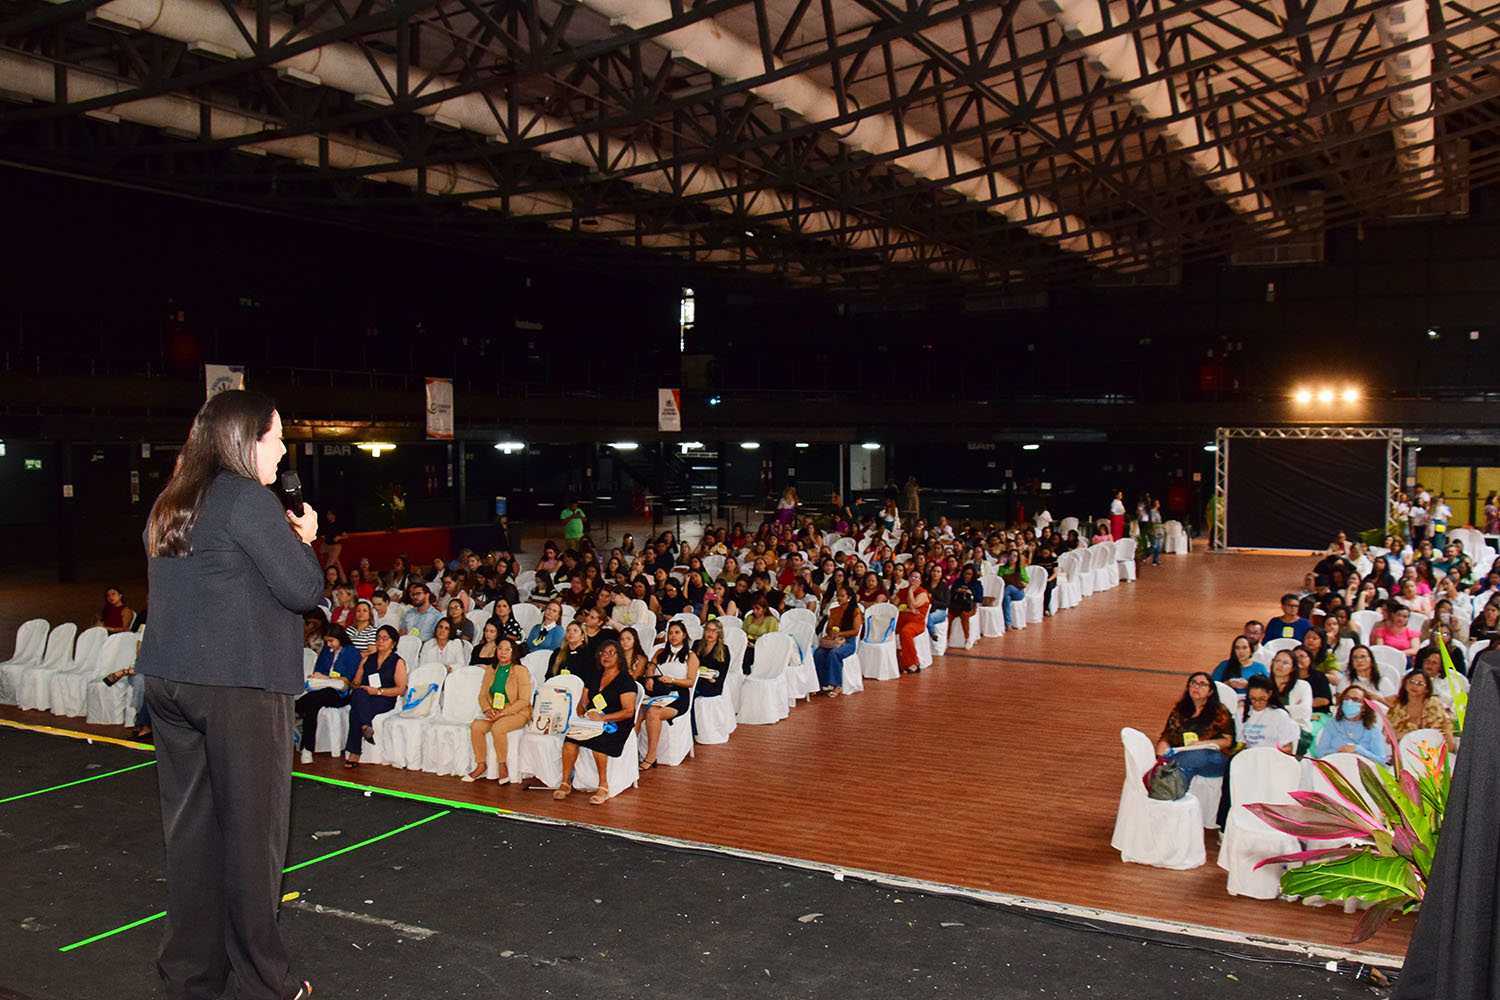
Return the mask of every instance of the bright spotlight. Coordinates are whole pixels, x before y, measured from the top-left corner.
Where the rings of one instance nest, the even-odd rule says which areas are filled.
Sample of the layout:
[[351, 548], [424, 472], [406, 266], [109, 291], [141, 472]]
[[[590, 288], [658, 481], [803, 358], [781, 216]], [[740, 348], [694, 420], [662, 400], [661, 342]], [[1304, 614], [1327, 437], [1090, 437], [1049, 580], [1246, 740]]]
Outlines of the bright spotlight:
[[741, 443], [741, 448], [749, 451], [758, 450], [760, 447], [760, 443], [755, 441], [746, 441]]
[[810, 447], [810, 444], [807, 442], [796, 442], [794, 446], [798, 449], [806, 449]]
[[357, 443], [356, 447], [367, 452], [373, 457], [379, 458], [385, 451], [394, 451], [396, 447], [395, 443], [370, 441]]
[[1353, 403], [1359, 401], [1360, 395], [1358, 390], [1354, 388], [1346, 388], [1342, 394], [1343, 401], [1347, 403]]
[[1034, 451], [1039, 450], [1041, 444], [1032, 443], [1021, 446], [1023, 451]]
[[1217, 445], [1211, 443], [1203, 446], [1203, 452], [1216, 453], [1218, 449]]
[[1325, 403], [1332, 402], [1334, 399], [1334, 392], [1330, 389], [1323, 389], [1318, 394], [1319, 401]]
[[1310, 403], [1313, 399], [1313, 395], [1311, 391], [1307, 389], [1299, 389], [1294, 393], [1294, 398], [1297, 403], [1304, 404]]
[[881, 446], [878, 442], [868, 441], [862, 443], [861, 447], [865, 450], [872, 451], [879, 450]]
[[495, 444], [496, 449], [507, 455], [523, 450], [525, 447], [524, 443], [519, 441], [502, 441]]
[[617, 441], [610, 443], [610, 447], [618, 451], [633, 451], [639, 448], [638, 442], [630, 441]]

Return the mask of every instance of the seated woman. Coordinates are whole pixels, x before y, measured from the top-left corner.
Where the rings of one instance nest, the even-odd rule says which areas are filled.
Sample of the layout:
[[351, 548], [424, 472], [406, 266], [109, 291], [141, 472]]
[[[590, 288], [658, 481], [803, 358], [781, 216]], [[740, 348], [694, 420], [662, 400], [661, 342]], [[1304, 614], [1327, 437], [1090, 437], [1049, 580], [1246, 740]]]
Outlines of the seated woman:
[[845, 585], [840, 587], [837, 597], [838, 604], [831, 609], [824, 632], [813, 651], [815, 669], [822, 693], [832, 697], [842, 693], [844, 667], [846, 660], [856, 652], [857, 638], [864, 626], [864, 612], [849, 587]]
[[330, 610], [336, 603], [334, 593], [343, 583], [343, 575], [341, 569], [335, 565], [326, 565], [324, 571], [324, 578], [325, 582], [321, 606]]
[[546, 677], [550, 678], [565, 674], [573, 674], [583, 679], [586, 688], [591, 686], [589, 681], [598, 681], [595, 672], [597, 665], [591, 653], [581, 622], [575, 620], [567, 625], [563, 632], [563, 641], [552, 656]]
[[1458, 747], [1454, 734], [1452, 718], [1437, 696], [1430, 676], [1415, 668], [1403, 677], [1402, 686], [1387, 714], [1387, 720], [1398, 740], [1412, 732], [1423, 729], [1434, 729], [1440, 731], [1450, 752], [1456, 751]]
[[1225, 683], [1238, 691], [1244, 691], [1248, 686], [1249, 679], [1257, 675], [1266, 676], [1268, 673], [1264, 665], [1253, 659], [1253, 651], [1250, 638], [1241, 634], [1232, 641], [1230, 656], [1216, 666], [1211, 676], [1212, 681]]
[[554, 799], [563, 800], [573, 791], [570, 781], [580, 748], [593, 753], [599, 780], [598, 790], [588, 799], [591, 804], [601, 804], [608, 800], [607, 771], [608, 759], [620, 757], [632, 728], [637, 698], [636, 683], [622, 666], [622, 653], [618, 642], [611, 639], [601, 642], [596, 653], [596, 663], [590, 672], [595, 683], [591, 686], [586, 682], [584, 696], [579, 702], [580, 715], [604, 724], [604, 730], [598, 735], [582, 740], [569, 736], [565, 738], [562, 750], [562, 773], [565, 778], [553, 795]]
[[691, 605], [690, 599], [682, 594], [680, 585], [675, 578], [667, 577], [662, 586], [662, 593], [658, 603], [662, 614], [669, 618], [690, 609]]
[[[1273, 747], [1287, 754], [1293, 754], [1302, 736], [1301, 728], [1284, 707], [1278, 697], [1271, 677], [1256, 674], [1249, 680], [1241, 712], [1240, 739], [1245, 749]], [[1219, 828], [1224, 829], [1232, 803], [1231, 790], [1233, 768], [1237, 755], [1229, 759], [1217, 814]], [[1282, 650], [1273, 661], [1273, 671], [1279, 666], [1283, 672], [1290, 673], [1292, 659]]]
[[498, 640], [502, 637], [493, 619], [485, 623], [481, 631], [480, 640], [473, 644], [469, 664], [485, 667], [490, 667], [498, 663]]
[[498, 767], [498, 779], [502, 784], [509, 780], [507, 761], [509, 735], [521, 729], [530, 720], [532, 687], [529, 672], [521, 662], [522, 650], [519, 644], [509, 636], [496, 636], [493, 621], [484, 625], [485, 645], [494, 645], [493, 659], [483, 662], [485, 673], [478, 697], [480, 716], [471, 721], [471, 738], [476, 764], [475, 769], [461, 779], [466, 782], [473, 782], [484, 776], [487, 769], [486, 752], [486, 733], [492, 736]]
[[1431, 595], [1418, 593], [1418, 581], [1413, 577], [1406, 577], [1400, 582], [1398, 593], [1393, 599], [1411, 611], [1431, 617], [1433, 606]]
[[1325, 723], [1319, 733], [1312, 751], [1312, 757], [1323, 758], [1339, 752], [1356, 753], [1377, 763], [1386, 764], [1390, 756], [1389, 746], [1378, 723], [1375, 709], [1367, 699], [1369, 692], [1356, 683], [1345, 688], [1338, 697], [1336, 714]]
[[528, 653], [540, 650], [554, 651], [562, 646], [564, 639], [564, 630], [561, 624], [563, 609], [561, 602], [554, 600], [545, 605], [542, 615], [542, 621], [532, 628], [526, 638]]
[[[1311, 710], [1313, 715], [1327, 715], [1333, 711], [1333, 693], [1328, 674], [1314, 668], [1312, 658], [1307, 646], [1303, 645], [1294, 648], [1291, 652], [1294, 674], [1298, 681], [1307, 684], [1311, 697]], [[1282, 693], [1278, 685], [1278, 694]], [[1309, 630], [1310, 635], [1315, 630]]]
[[747, 641], [747, 647], [743, 663], [746, 673], [753, 662], [755, 642], [762, 636], [779, 630], [779, 620], [770, 613], [769, 603], [764, 596], [756, 596], [749, 616], [744, 619], [742, 625]]
[[728, 556], [725, 560], [722, 569], [715, 579], [724, 583], [731, 587], [740, 574], [740, 570], [738, 560], [733, 556]]
[[637, 729], [644, 727], [646, 734], [646, 756], [639, 764], [643, 772], [656, 767], [658, 744], [663, 724], [690, 711], [692, 693], [698, 681], [699, 662], [691, 647], [686, 629], [680, 621], [671, 621], [666, 629], [666, 643], [654, 658], [643, 679], [648, 704], [637, 725]]
[[347, 643], [355, 648], [361, 656], [375, 642], [378, 627], [375, 622], [375, 615], [372, 603], [367, 600], [361, 600], [355, 604], [352, 621], [347, 627]]
[[1229, 711], [1220, 701], [1215, 684], [1207, 673], [1195, 672], [1188, 677], [1184, 693], [1171, 711], [1155, 747], [1159, 756], [1188, 746], [1204, 748], [1173, 755], [1188, 783], [1196, 776], [1221, 777], [1226, 773], [1228, 762], [1227, 752], [1234, 743], [1234, 723]]
[[1307, 630], [1303, 637], [1302, 647], [1306, 649], [1313, 670], [1320, 673], [1333, 674], [1341, 670], [1334, 651], [1323, 628], [1315, 626]]
[[559, 600], [560, 596], [557, 592], [552, 575], [544, 571], [537, 571], [534, 580], [532, 592], [528, 598], [529, 602], [539, 607], [544, 607], [552, 601]]
[[634, 627], [625, 627], [618, 630], [616, 637], [621, 646], [623, 667], [634, 680], [641, 681], [650, 666], [650, 659], [641, 645], [639, 634]]
[[357, 567], [349, 571], [349, 585], [354, 589], [357, 599], [369, 599], [375, 591], [378, 577], [372, 578], [374, 572], [361, 567]]
[[1311, 744], [1313, 724], [1313, 692], [1310, 684], [1299, 678], [1296, 663], [1300, 649], [1302, 658], [1306, 660], [1306, 648], [1300, 645], [1292, 651], [1280, 650], [1273, 657], [1269, 669], [1269, 682], [1277, 704], [1281, 706], [1298, 726], [1300, 738], [1292, 752], [1300, 752], [1306, 749], [1304, 743]]
[[1410, 661], [1414, 656], [1420, 642], [1420, 633], [1408, 625], [1410, 613], [1408, 608], [1396, 601], [1386, 601], [1382, 608], [1384, 620], [1371, 631], [1370, 645], [1384, 645], [1402, 651]]
[[349, 693], [349, 685], [356, 679], [362, 656], [353, 646], [346, 645], [347, 631], [338, 626], [328, 625], [324, 633], [325, 640], [323, 650], [319, 655], [310, 678], [342, 678], [345, 682], [344, 686], [311, 688], [296, 699], [294, 710], [302, 721], [302, 731], [300, 761], [305, 764], [313, 762], [313, 749], [316, 744], [317, 715], [324, 707], [339, 707], [346, 703]]
[[817, 598], [809, 593], [807, 580], [799, 576], [793, 579], [783, 601], [785, 609], [804, 609], [815, 610], [818, 603]]
[[972, 620], [978, 608], [983, 602], [984, 592], [977, 568], [971, 563], [966, 563], [950, 588], [949, 607], [949, 615], [961, 624], [964, 638], [962, 643], [966, 646], [971, 645], [974, 637]]
[[[1416, 655], [1413, 669], [1421, 671], [1428, 677], [1434, 698], [1443, 705], [1450, 713], [1453, 707], [1453, 692], [1445, 671], [1441, 652], [1437, 645], [1428, 645], [1421, 648]], [[1462, 660], [1454, 660], [1455, 671], [1461, 672]]]
[[948, 616], [948, 606], [950, 590], [944, 579], [942, 567], [935, 561], [926, 566], [923, 575], [925, 588], [929, 596], [929, 607], [927, 619], [927, 627], [930, 635], [934, 642], [938, 640], [940, 628], [946, 628]]
[[333, 600], [329, 612], [329, 623], [345, 627], [352, 623], [355, 604], [355, 591], [346, 584], [341, 584], [333, 589]]
[[723, 639], [723, 626], [714, 619], [704, 623], [702, 637], [695, 645], [693, 650], [698, 662], [698, 675], [693, 697], [713, 698], [722, 695], [731, 660], [731, 654]]
[[126, 605], [123, 593], [118, 587], [108, 587], [104, 594], [105, 604], [96, 619], [96, 625], [104, 627], [109, 634], [130, 631], [134, 624], [135, 612]]
[[419, 654], [418, 665], [437, 663], [443, 664], [450, 672], [454, 667], [467, 665], [470, 652], [463, 641], [455, 637], [453, 625], [448, 618], [438, 620], [434, 628], [433, 637], [422, 644]]
[[1359, 685], [1366, 693], [1366, 697], [1390, 705], [1392, 698], [1380, 694], [1382, 678], [1380, 670], [1369, 647], [1357, 644], [1351, 651], [1347, 666], [1338, 679], [1337, 687], [1340, 692], [1350, 686]]
[[1469, 633], [1470, 642], [1485, 640], [1493, 645], [1500, 645], [1500, 598], [1491, 597], [1485, 604], [1470, 626]]
[[921, 669], [915, 640], [918, 635], [926, 631], [930, 597], [914, 573], [895, 594], [895, 602], [899, 608], [895, 625], [898, 644], [898, 668], [907, 673], [917, 673]]
[[382, 626], [378, 631], [376, 642], [366, 653], [360, 664], [352, 685], [349, 700], [351, 709], [349, 735], [346, 744], [345, 768], [355, 768], [359, 762], [363, 740], [374, 741], [373, 720], [376, 716], [395, 709], [399, 695], [405, 694], [407, 682], [407, 663], [395, 652], [400, 635], [392, 626]]
[[[513, 616], [512, 606], [510, 602], [501, 596], [493, 602], [490, 621], [495, 623], [499, 635], [508, 637], [518, 643], [522, 642], [524, 638], [521, 625]], [[537, 647], [530, 647], [529, 651]]]
[[738, 605], [728, 596], [728, 590], [722, 581], [716, 581], [706, 594], [700, 617], [705, 621], [726, 615], [738, 617], [740, 612]]
[[472, 643], [474, 638], [474, 625], [465, 615], [462, 601], [456, 598], [451, 598], [448, 602], [446, 608], [447, 613], [446, 617], [451, 626], [453, 637]]

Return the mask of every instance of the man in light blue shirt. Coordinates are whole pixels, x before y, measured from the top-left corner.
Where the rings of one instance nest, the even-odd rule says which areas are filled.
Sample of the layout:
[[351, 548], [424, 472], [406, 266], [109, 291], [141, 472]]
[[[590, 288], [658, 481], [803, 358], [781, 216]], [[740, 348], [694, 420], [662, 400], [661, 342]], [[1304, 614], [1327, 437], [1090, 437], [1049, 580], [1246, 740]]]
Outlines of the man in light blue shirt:
[[444, 615], [432, 604], [430, 591], [425, 583], [413, 583], [409, 589], [408, 595], [411, 608], [403, 615], [401, 631], [405, 635], [416, 635], [424, 642], [432, 638], [436, 624]]

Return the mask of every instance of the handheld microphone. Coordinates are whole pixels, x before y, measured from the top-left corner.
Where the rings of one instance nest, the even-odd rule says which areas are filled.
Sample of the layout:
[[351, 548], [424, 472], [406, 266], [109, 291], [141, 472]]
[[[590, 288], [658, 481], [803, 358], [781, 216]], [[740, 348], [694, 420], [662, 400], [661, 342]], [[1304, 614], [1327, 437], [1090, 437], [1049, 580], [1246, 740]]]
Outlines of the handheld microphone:
[[302, 486], [299, 475], [293, 471], [287, 471], [280, 476], [280, 492], [287, 507], [295, 516], [299, 517], [303, 516], [305, 509], [302, 493]]

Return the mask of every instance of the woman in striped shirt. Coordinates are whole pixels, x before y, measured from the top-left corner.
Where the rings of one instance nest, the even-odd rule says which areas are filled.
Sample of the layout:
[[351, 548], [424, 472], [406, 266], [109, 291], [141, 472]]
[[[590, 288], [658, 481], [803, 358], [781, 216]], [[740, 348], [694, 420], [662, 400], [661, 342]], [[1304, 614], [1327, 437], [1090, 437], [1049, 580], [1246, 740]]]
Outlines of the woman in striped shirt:
[[349, 644], [357, 650], [361, 656], [374, 644], [377, 632], [372, 603], [367, 600], [359, 600], [353, 609], [350, 620], [346, 626]]

